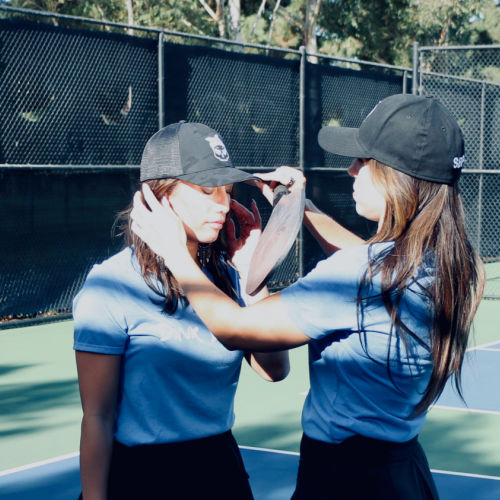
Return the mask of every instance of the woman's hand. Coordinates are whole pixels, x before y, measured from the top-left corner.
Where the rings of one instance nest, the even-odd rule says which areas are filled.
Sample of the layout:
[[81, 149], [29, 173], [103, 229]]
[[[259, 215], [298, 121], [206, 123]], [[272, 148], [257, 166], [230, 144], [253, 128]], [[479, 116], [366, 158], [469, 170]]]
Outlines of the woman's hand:
[[236, 233], [234, 220], [230, 217], [226, 222], [226, 232], [228, 240], [228, 248], [229, 256], [239, 272], [241, 277], [245, 280], [247, 275], [251, 259], [261, 234], [261, 217], [255, 200], [252, 200], [251, 207], [251, 211], [232, 198], [231, 203], [231, 210], [238, 222], [239, 228], [239, 238], [236, 238]]
[[186, 244], [187, 238], [182, 222], [172, 209], [166, 196], [159, 202], [148, 185], [143, 183], [142, 190], [143, 199], [139, 190], [134, 196], [133, 210], [131, 212], [130, 217], [132, 221], [131, 230], [139, 237], [158, 255], [164, 258], [167, 267], [171, 267], [177, 260], [185, 254], [189, 255]]
[[302, 171], [296, 168], [285, 166], [280, 166], [274, 171], [266, 173], [255, 173], [254, 175], [264, 181], [259, 186], [263, 195], [264, 195], [271, 205], [274, 205], [274, 191], [278, 185], [283, 185], [291, 191], [297, 191], [305, 188], [306, 180]]

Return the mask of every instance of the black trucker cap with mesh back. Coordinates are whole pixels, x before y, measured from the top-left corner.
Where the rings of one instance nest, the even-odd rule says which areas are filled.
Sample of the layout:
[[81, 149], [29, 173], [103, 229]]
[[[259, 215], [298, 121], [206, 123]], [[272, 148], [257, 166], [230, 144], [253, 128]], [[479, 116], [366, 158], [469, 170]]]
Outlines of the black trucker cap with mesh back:
[[145, 181], [154, 179], [173, 178], [189, 182], [200, 186], [215, 187], [255, 179], [255, 177], [234, 167], [229, 153], [222, 139], [216, 131], [201, 123], [180, 122], [166, 126], [154, 134], [148, 141], [143, 152], [140, 171], [140, 180]]

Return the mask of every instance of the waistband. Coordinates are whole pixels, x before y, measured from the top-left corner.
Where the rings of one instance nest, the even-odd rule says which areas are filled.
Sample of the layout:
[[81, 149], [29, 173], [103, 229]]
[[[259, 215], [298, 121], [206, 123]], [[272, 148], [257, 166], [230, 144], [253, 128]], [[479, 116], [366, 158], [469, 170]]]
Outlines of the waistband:
[[337, 444], [320, 441], [311, 438], [304, 434], [301, 443], [301, 454], [313, 453], [318, 458], [322, 457], [326, 460], [333, 461], [341, 461], [352, 460], [357, 461], [364, 460], [368, 461], [381, 460], [396, 460], [405, 458], [414, 453], [416, 449], [420, 447], [417, 436], [406, 442], [393, 442], [376, 439], [358, 435], [353, 436]]
[[231, 430], [229, 430], [223, 433], [206, 437], [185, 441], [162, 443], [158, 443], [139, 445], [128, 446], [121, 443], [115, 439], [113, 446], [115, 451], [127, 453], [127, 452], [139, 454], [142, 452], [148, 453], [153, 452], [168, 452], [175, 453], [181, 450], [188, 452], [201, 449], [213, 447], [219, 444], [228, 442], [232, 443], [234, 440]]

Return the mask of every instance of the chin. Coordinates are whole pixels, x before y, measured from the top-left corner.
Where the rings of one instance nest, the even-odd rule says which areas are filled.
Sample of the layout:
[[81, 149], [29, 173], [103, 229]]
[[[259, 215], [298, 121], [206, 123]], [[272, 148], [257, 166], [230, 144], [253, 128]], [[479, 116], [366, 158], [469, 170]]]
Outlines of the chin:
[[355, 210], [358, 215], [362, 217], [366, 218], [366, 216], [362, 209], [360, 209], [356, 204]]
[[198, 239], [199, 244], [200, 243], [207, 244], [214, 243], [217, 239], [219, 235], [219, 231], [215, 234], [206, 235], [208, 234], [201, 235]]

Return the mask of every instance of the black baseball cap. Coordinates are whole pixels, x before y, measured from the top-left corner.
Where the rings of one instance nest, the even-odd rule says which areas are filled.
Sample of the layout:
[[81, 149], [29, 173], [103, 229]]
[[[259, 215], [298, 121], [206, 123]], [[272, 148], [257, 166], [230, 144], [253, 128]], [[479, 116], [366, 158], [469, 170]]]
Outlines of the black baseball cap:
[[216, 131], [201, 123], [185, 122], [178, 122], [164, 127], [154, 134], [147, 142], [143, 152], [140, 170], [140, 178], [142, 182], [147, 180], [167, 178], [173, 178], [189, 182], [200, 186], [215, 187], [250, 180], [257, 178], [234, 167], [229, 153], [222, 139]]
[[457, 121], [438, 100], [431, 96], [426, 97], [409, 94], [398, 94], [386, 98], [379, 102], [364, 120], [359, 128], [335, 127], [323, 127], [318, 134], [319, 145], [328, 152], [355, 158], [371, 158], [416, 178], [439, 183], [451, 184], [458, 180], [461, 169], [465, 163], [463, 135]]

